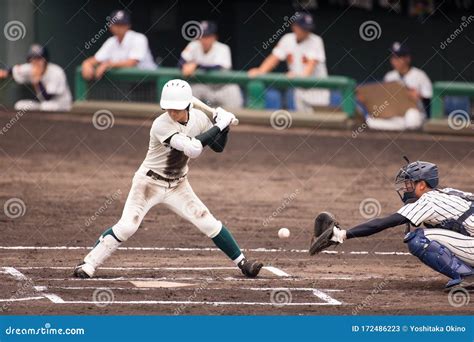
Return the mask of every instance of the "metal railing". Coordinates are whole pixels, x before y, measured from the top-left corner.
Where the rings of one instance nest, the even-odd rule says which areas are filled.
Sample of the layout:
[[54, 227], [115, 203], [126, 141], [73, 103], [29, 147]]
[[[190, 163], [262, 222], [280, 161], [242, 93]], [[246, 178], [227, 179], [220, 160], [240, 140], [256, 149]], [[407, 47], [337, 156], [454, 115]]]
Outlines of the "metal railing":
[[[187, 80], [193, 82], [209, 84], [237, 84], [241, 86], [246, 90], [247, 96], [247, 107], [254, 109], [264, 109], [265, 103], [265, 92], [266, 88], [271, 87], [281, 89], [296, 88], [318, 88], [340, 90], [342, 94], [342, 110], [346, 113], [348, 117], [352, 117], [355, 110], [355, 95], [354, 97], [356, 83], [353, 79], [342, 76], [331, 76], [322, 79], [297, 77], [293, 78], [288, 78], [284, 73], [270, 73], [260, 76], [251, 79], [245, 71], [202, 71], [198, 70], [194, 76]], [[145, 70], [134, 68], [113, 69], [108, 71], [105, 76], [108, 80], [115, 81], [148, 82], [153, 81], [156, 85], [156, 101], [159, 101], [161, 90], [163, 86], [168, 80], [176, 78], [182, 78], [181, 70], [177, 68], [161, 67], [155, 70]], [[81, 77], [81, 67], [76, 68], [75, 83], [75, 97], [76, 101], [83, 101], [88, 99], [88, 93], [89, 83]]]

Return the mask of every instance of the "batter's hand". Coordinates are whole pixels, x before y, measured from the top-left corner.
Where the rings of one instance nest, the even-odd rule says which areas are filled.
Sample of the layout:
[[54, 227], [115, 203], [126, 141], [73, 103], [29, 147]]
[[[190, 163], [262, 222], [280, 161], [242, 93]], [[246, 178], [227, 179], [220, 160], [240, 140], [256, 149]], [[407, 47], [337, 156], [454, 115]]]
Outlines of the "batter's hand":
[[216, 124], [221, 130], [222, 131], [230, 125], [234, 119], [236, 119], [235, 115], [232, 113], [227, 111], [220, 107], [219, 106], [216, 110], [215, 117]]
[[310, 255], [316, 254], [333, 245], [337, 245], [343, 242], [342, 234], [343, 230], [339, 229], [338, 224], [334, 216], [330, 213], [326, 212], [321, 212], [315, 219], [314, 230], [314, 234], [311, 240], [311, 243], [309, 251]]

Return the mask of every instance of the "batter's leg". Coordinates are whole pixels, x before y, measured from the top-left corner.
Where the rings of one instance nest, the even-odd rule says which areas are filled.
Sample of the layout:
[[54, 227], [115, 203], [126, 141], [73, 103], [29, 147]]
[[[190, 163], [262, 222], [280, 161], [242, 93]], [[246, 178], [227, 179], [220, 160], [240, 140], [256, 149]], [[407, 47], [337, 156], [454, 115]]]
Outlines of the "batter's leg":
[[135, 175], [121, 218], [114, 226], [106, 230], [99, 238], [91, 252], [85, 257], [83, 262], [76, 266], [74, 273], [75, 276], [81, 278], [89, 278], [93, 276], [97, 268], [103, 264], [118, 248], [122, 242], [127, 240], [136, 232], [144, 217], [151, 207], [159, 203], [164, 193], [164, 188], [158, 185], [152, 180], [145, 176], [141, 175]]
[[195, 225], [199, 230], [212, 239], [216, 246], [224, 252], [242, 271], [242, 273], [248, 277], [256, 277], [263, 266], [263, 264], [255, 261], [251, 261], [246, 259], [239, 246], [230, 231], [219, 221], [212, 215], [208, 209], [193, 191], [189, 183], [186, 179], [166, 195], [163, 201], [164, 204], [177, 214]]

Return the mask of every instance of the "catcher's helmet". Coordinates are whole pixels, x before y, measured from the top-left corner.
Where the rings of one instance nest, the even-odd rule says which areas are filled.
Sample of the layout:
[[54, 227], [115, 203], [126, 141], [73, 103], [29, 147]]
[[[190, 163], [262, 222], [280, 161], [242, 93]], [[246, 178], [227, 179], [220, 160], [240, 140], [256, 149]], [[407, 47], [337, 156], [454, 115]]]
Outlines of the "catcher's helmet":
[[403, 202], [406, 202], [410, 199], [414, 199], [414, 194], [415, 182], [421, 181], [425, 181], [430, 188], [436, 188], [439, 182], [438, 169], [437, 165], [429, 162], [421, 161], [416, 161], [406, 165], [400, 169], [395, 179], [395, 183], [396, 189], [402, 199]]
[[397, 174], [395, 182], [397, 183], [401, 181], [410, 180], [415, 182], [423, 180], [432, 188], [435, 188], [438, 184], [439, 179], [438, 174], [438, 169], [437, 165], [429, 162], [419, 161], [415, 161], [401, 168]]

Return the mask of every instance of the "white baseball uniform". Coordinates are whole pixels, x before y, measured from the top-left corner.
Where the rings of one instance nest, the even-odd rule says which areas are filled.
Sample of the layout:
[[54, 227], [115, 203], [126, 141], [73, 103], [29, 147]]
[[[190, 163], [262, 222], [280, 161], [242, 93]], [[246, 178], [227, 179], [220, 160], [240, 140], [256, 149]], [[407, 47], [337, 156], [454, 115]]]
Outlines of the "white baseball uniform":
[[[305, 40], [298, 42], [294, 33], [288, 33], [282, 37], [272, 52], [280, 61], [287, 60], [288, 69], [298, 75], [302, 73], [309, 60], [316, 60], [317, 62], [314, 72], [311, 76], [317, 78], [324, 78], [328, 76], [324, 43], [321, 37], [312, 33]], [[307, 112], [311, 112], [314, 106], [325, 106], [329, 105], [330, 99], [330, 91], [326, 89], [311, 89], [295, 88], [295, 103], [297, 111]]]
[[[209, 118], [202, 112], [196, 109], [191, 109], [189, 113], [189, 119], [186, 125], [180, 124], [172, 119], [167, 112], [155, 119], [150, 132], [150, 140], [148, 152], [145, 159], [133, 178], [131, 189], [126, 202], [121, 219], [113, 227], [113, 232], [121, 241], [125, 241], [135, 233], [147, 212], [155, 205], [162, 203], [183, 218], [191, 222], [202, 232], [212, 239], [221, 231], [222, 223], [213, 216], [193, 191], [186, 176], [188, 169], [188, 158], [184, 153], [173, 148], [166, 141], [175, 134], [180, 133], [192, 138], [210, 129], [213, 125]], [[157, 180], [146, 175], [150, 170], [164, 178], [170, 179], [169, 181]]]
[[[68, 111], [71, 109], [72, 101], [72, 97], [64, 70], [59, 66], [53, 63], [48, 63], [45, 72], [40, 81], [48, 94], [53, 95], [51, 99], [44, 99], [41, 94], [37, 94], [37, 101], [31, 100], [19, 100], [15, 105], [15, 110], [20, 111], [29, 111], [33, 110], [48, 111]], [[12, 76], [17, 83], [22, 84], [31, 83], [31, 73], [32, 67], [30, 63], [23, 64], [14, 66], [12, 70]]]
[[[420, 128], [423, 124], [426, 114], [421, 101], [417, 103], [418, 109], [412, 108], [407, 110], [404, 116], [393, 117], [384, 119], [378, 118], [368, 117], [367, 122], [368, 126], [373, 129], [394, 130], [416, 129]], [[399, 82], [410, 89], [414, 89], [424, 98], [431, 98], [433, 94], [432, 84], [429, 78], [425, 72], [415, 67], [411, 67], [409, 71], [405, 75], [401, 75], [395, 70], [390, 71], [385, 75], [384, 80], [386, 82]]]
[[128, 30], [125, 35], [121, 43], [116, 36], [109, 37], [97, 52], [96, 51], [95, 57], [98, 62], [112, 61], [113, 62], [130, 59], [134, 59], [138, 61], [137, 68], [144, 69], [155, 69], [156, 65], [153, 59], [149, 46], [148, 39], [144, 34], [136, 32], [132, 30]]
[[[447, 219], [457, 219], [470, 208], [471, 202], [457, 196], [445, 193], [451, 191], [455, 191], [463, 194], [470, 197], [474, 194], [450, 188], [441, 189], [430, 191], [422, 195], [416, 202], [404, 206], [397, 212], [408, 219], [413, 225], [418, 226], [424, 223], [431, 225], [436, 225]], [[474, 267], [474, 215], [472, 215], [464, 221], [464, 226], [470, 237], [450, 230], [437, 228], [430, 228], [424, 229], [424, 234], [428, 239], [436, 241], [445, 246], [454, 254], [467, 263]]]
[[[195, 63], [204, 68], [210, 68], [219, 67], [223, 70], [230, 70], [232, 66], [230, 46], [218, 41], [214, 42], [211, 48], [207, 53], [203, 51], [202, 44], [197, 40], [189, 43], [181, 53], [181, 57], [186, 63], [190, 62]], [[243, 99], [241, 91], [238, 85], [234, 84], [216, 84], [212, 85], [204, 84], [192, 84], [192, 90], [195, 97], [209, 101], [214, 106], [220, 106], [226, 108], [241, 108], [243, 105]]]

